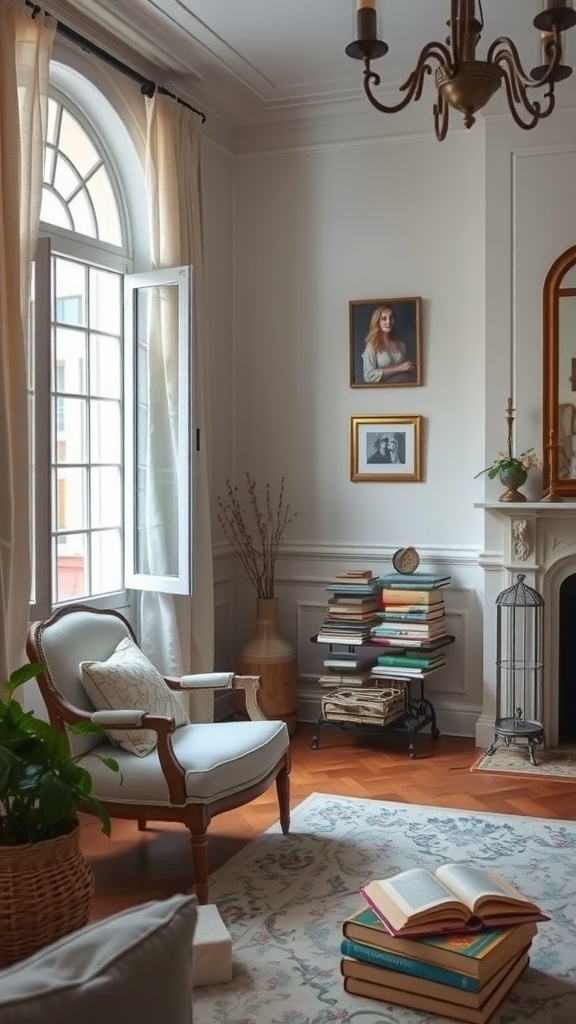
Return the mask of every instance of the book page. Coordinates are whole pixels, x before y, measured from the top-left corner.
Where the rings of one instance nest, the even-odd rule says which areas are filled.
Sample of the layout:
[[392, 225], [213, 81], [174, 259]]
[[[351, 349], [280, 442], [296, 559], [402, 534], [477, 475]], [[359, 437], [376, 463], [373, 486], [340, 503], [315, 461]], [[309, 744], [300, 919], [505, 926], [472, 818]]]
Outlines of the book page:
[[436, 870], [436, 875], [447, 886], [452, 890], [454, 894], [474, 912], [478, 911], [479, 905], [487, 898], [494, 897], [493, 903], [498, 904], [501, 900], [501, 908], [504, 913], [508, 905], [524, 905], [533, 906], [532, 902], [519, 891], [513, 884], [493, 870], [465, 864], [448, 864], [440, 867]]
[[386, 893], [386, 890], [408, 918], [417, 912], [443, 904], [448, 903], [453, 904], [455, 900], [454, 893], [436, 877], [427, 870], [417, 868], [408, 870], [388, 879], [382, 880], [378, 883]]

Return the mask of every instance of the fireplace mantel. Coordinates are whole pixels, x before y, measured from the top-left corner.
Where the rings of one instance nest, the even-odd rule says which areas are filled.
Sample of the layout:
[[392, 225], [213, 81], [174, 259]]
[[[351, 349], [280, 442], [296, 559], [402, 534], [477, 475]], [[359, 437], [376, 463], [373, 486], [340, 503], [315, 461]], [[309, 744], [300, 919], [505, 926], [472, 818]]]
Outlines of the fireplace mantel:
[[536, 511], [546, 516], [564, 512], [574, 515], [576, 512], [576, 502], [563, 501], [561, 502], [497, 502], [475, 503], [473, 507], [500, 512], [506, 514], [512, 514], [516, 516], [523, 511]]
[[506, 503], [497, 501], [474, 504], [475, 508], [482, 509], [491, 522], [490, 549], [481, 556], [484, 572], [484, 679], [483, 712], [477, 724], [477, 744], [484, 747], [493, 727], [495, 704], [496, 618], [493, 611], [498, 593], [511, 585], [519, 572], [523, 573], [527, 584], [539, 592], [544, 600], [544, 719], [546, 742], [552, 744], [558, 742], [558, 702], [560, 610], [559, 603], [560, 588], [566, 578], [576, 573], [576, 501]]

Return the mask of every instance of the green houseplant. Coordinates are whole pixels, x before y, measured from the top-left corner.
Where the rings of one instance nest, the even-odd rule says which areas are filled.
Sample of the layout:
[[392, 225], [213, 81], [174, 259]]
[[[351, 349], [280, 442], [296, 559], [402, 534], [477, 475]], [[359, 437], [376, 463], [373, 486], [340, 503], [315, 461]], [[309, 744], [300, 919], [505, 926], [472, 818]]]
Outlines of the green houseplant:
[[[104, 833], [110, 836], [110, 818], [92, 792], [92, 777], [72, 756], [67, 736], [30, 711], [25, 711], [13, 695], [15, 690], [41, 672], [41, 665], [27, 664], [16, 670], [4, 686], [4, 698], [0, 700], [0, 967], [14, 962], [86, 923], [89, 919], [94, 883], [93, 870], [80, 852], [78, 811], [85, 808], [99, 816]], [[79, 723], [72, 731], [85, 734], [103, 734], [101, 727], [91, 723]], [[109, 769], [118, 771], [118, 764], [112, 758], [100, 758]]]
[[[41, 672], [41, 666], [28, 664], [17, 669], [5, 685], [6, 700], [0, 700], [0, 846], [10, 846], [50, 839], [71, 832], [78, 823], [77, 812], [82, 805], [99, 817], [104, 833], [109, 836], [111, 828], [108, 812], [93, 795], [91, 776], [71, 755], [66, 735], [58, 731], [49, 723], [35, 716], [34, 711], [24, 711], [21, 705], [13, 696], [14, 691]], [[100, 726], [92, 723], [81, 723], [71, 728], [74, 732], [105, 735]], [[118, 772], [118, 763], [109, 758], [101, 759], [109, 768]]]

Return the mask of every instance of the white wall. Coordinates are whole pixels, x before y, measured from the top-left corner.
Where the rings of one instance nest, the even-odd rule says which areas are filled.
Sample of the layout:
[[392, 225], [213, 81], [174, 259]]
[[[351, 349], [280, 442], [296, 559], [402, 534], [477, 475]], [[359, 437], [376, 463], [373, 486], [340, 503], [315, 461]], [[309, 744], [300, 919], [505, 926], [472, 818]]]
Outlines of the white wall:
[[[283, 630], [298, 654], [300, 717], [314, 720], [320, 707], [316, 679], [323, 653], [309, 640], [322, 621], [326, 601], [325, 582], [342, 566], [367, 566], [378, 572], [387, 570], [394, 550], [412, 543], [420, 552], [424, 568], [451, 572], [454, 584], [446, 593], [449, 629], [456, 637], [446, 668], [429, 681], [442, 732], [478, 736], [477, 723], [483, 716], [482, 744], [492, 702], [493, 652], [489, 635], [497, 592], [509, 583], [493, 566], [501, 561], [502, 533], [475, 503], [499, 498], [499, 483], [473, 477], [505, 447], [505, 401], [512, 394], [516, 407], [516, 451], [532, 445], [542, 452], [542, 287], [549, 265], [576, 237], [570, 194], [576, 168], [575, 117], [570, 112], [560, 112], [530, 133], [515, 128], [508, 115], [480, 123], [470, 133], [454, 128], [443, 143], [420, 136], [279, 147], [234, 158], [234, 286], [231, 349], [234, 400], [233, 472], [238, 483], [248, 469], [262, 484], [285, 476], [288, 498], [299, 513], [287, 536], [276, 575]], [[349, 300], [422, 295], [425, 373], [422, 387], [351, 389], [349, 379]], [[352, 415], [417, 413], [424, 417], [424, 478], [422, 483], [351, 483], [349, 464], [349, 426]], [[251, 634], [254, 618], [251, 588], [221, 559], [216, 589], [229, 613], [235, 651]], [[541, 474], [533, 473], [525, 490], [535, 501], [541, 496]], [[222, 480], [221, 462], [231, 465], [227, 447], [215, 460], [217, 479]]]

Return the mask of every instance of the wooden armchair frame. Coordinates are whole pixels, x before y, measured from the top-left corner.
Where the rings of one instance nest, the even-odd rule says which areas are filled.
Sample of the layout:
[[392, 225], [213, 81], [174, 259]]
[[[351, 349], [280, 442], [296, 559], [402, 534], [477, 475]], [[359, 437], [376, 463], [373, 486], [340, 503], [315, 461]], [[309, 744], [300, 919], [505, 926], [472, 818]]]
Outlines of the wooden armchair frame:
[[[63, 624], [64, 618], [76, 614], [109, 618], [111, 623], [117, 620], [123, 632], [137, 644], [137, 639], [128, 621], [116, 610], [99, 610], [83, 605], [68, 605], [58, 610], [47, 620], [30, 624], [26, 648], [30, 661], [42, 665], [42, 672], [36, 677], [52, 726], [65, 733], [69, 725], [84, 721], [96, 721], [105, 728], [129, 728], [133, 730], [154, 730], [157, 735], [157, 755], [169, 796], [169, 803], [159, 805], [138, 800], [108, 801], [95, 789], [95, 794], [101, 801], [112, 818], [135, 819], [140, 830], [145, 830], [147, 821], [182, 822], [190, 832], [197, 897], [200, 903], [207, 903], [209, 894], [208, 829], [212, 817], [250, 802], [276, 782], [281, 827], [284, 834], [290, 830], [290, 751], [288, 739], [283, 753], [253, 785], [208, 802], [194, 802], [186, 792], [186, 767], [176, 756], [172, 741], [173, 733], [190, 726], [180, 726], [178, 730], [172, 718], [148, 714], [144, 710], [94, 711], [86, 697], [86, 707], [80, 707], [68, 697], [55, 675], [54, 658], [46, 648], [46, 640], [53, 628]], [[259, 677], [237, 676], [233, 673], [209, 673], [201, 676], [164, 677], [171, 690], [185, 692], [201, 689], [236, 689], [244, 691], [248, 718], [253, 721], [266, 721], [258, 703]], [[238, 722], [238, 728], [246, 727], [250, 723]], [[134, 754], [135, 769], [140, 759]], [[86, 659], [95, 656], [88, 650]], [[203, 728], [210, 729], [212, 724], [207, 722]], [[106, 752], [114, 757], [114, 748]]]

